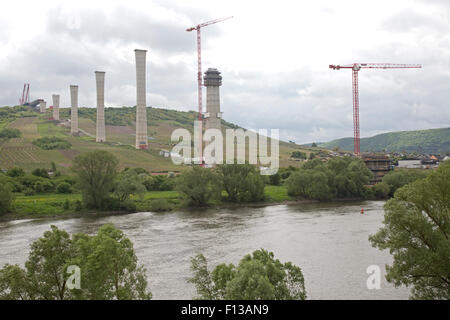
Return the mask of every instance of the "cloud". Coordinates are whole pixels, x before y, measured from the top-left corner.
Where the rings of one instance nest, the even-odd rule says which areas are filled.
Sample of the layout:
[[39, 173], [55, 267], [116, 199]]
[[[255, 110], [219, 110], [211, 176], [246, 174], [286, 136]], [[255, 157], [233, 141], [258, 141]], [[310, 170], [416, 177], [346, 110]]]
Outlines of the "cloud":
[[18, 22], [13, 15], [0, 23], [0, 42], [5, 45], [0, 55], [0, 106], [17, 104], [24, 82], [31, 83], [31, 97], [51, 101], [51, 93], [61, 93], [61, 106], [69, 106], [69, 84], [79, 84], [79, 105], [95, 107], [95, 70], [106, 71], [105, 94], [107, 106], [133, 106], [136, 101], [134, 48], [147, 49], [147, 103], [152, 106], [182, 110], [197, 110], [197, 80], [196, 34], [185, 32], [186, 28], [200, 22], [220, 17], [225, 12], [235, 12], [236, 17], [227, 24], [208, 27], [202, 39], [204, 70], [214, 66], [222, 72], [221, 102], [225, 120], [253, 129], [278, 128], [283, 139], [300, 142], [323, 141], [353, 135], [351, 71], [347, 70], [334, 71], [327, 68], [329, 63], [368, 62], [423, 63], [421, 70], [361, 70], [360, 75], [360, 102], [361, 136], [368, 136], [382, 132], [445, 127], [450, 125], [450, 74], [447, 70], [450, 63], [450, 35], [445, 2], [438, 4], [423, 2], [405, 8], [393, 4], [388, 17], [380, 7], [372, 13], [359, 11], [359, 1], [345, 7], [326, 0], [323, 5], [286, 3], [275, 9], [269, 3], [261, 2], [256, 16], [253, 6], [235, 1], [221, 3], [218, 9], [206, 0], [195, 7], [178, 0], [141, 2], [132, 6], [110, 2], [88, 5], [54, 5], [38, 9], [46, 12], [39, 21], [33, 20], [31, 35], [24, 32], [28, 20]]

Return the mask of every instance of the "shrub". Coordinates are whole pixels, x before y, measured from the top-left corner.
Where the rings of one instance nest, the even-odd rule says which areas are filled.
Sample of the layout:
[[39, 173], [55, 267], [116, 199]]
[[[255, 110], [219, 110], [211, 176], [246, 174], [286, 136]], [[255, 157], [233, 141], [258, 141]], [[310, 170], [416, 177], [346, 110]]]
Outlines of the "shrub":
[[172, 206], [166, 199], [157, 199], [150, 202], [150, 210], [152, 211], [159, 212], [168, 211], [172, 210], [173, 207]]
[[71, 144], [67, 141], [63, 139], [56, 137], [42, 137], [44, 138], [40, 138], [33, 140], [33, 144], [45, 150], [62, 149], [69, 149], [71, 148]]
[[32, 175], [45, 178], [50, 178], [49, 174], [48, 173], [47, 169], [43, 168], [37, 168], [32, 171]]
[[70, 184], [66, 182], [61, 182], [63, 183], [58, 184], [56, 188], [56, 193], [63, 194], [68, 194], [72, 193], [72, 189]]
[[24, 191], [24, 195], [26, 196], [30, 196], [35, 195], [35, 190], [31, 188], [26, 188]]
[[26, 175], [25, 174], [25, 172], [22, 168], [16, 167], [9, 169], [6, 174], [11, 177], [18, 177]]
[[0, 130], [0, 139], [6, 139], [17, 138], [21, 137], [21, 133], [20, 130], [13, 128], [6, 128], [2, 130]]

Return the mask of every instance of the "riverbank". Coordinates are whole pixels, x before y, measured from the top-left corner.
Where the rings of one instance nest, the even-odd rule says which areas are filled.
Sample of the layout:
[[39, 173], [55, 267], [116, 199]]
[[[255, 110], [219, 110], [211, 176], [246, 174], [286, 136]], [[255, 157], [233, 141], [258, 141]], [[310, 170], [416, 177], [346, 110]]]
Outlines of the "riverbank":
[[[10, 213], [0, 216], [0, 221], [5, 221], [29, 219], [56, 218], [74, 218], [87, 215], [92, 216], [100, 216], [121, 215], [139, 212], [166, 212], [184, 209], [199, 209], [197, 208], [189, 208], [184, 205], [180, 194], [176, 191], [149, 191], [141, 196], [143, 197], [131, 196], [136, 205], [136, 210], [131, 212], [123, 211], [101, 211], [83, 208], [81, 205], [81, 194], [44, 194], [29, 196], [17, 194], [15, 198], [14, 213]], [[218, 209], [246, 207], [256, 208], [284, 204], [301, 204], [318, 203], [321, 201], [313, 200], [297, 199], [288, 195], [287, 190], [285, 186], [279, 186], [267, 185], [265, 188], [265, 201], [246, 203], [231, 203], [224, 200], [218, 200], [214, 201], [206, 208], [211, 209]], [[361, 199], [337, 199], [336, 201], [344, 201], [349, 202], [363, 200]], [[160, 208], [160, 201], [164, 202], [164, 208]]]

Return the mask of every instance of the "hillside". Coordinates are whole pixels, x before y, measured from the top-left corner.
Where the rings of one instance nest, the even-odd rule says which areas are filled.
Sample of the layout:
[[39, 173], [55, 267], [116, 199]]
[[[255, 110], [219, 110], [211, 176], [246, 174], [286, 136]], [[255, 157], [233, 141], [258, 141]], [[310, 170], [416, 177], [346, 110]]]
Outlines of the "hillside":
[[[381, 151], [385, 150], [389, 152], [413, 152], [433, 154], [443, 154], [450, 153], [450, 128], [441, 128], [437, 129], [393, 132], [381, 134], [368, 138], [361, 138], [361, 151]], [[324, 143], [319, 144], [320, 147], [332, 149], [337, 147], [342, 150], [353, 150], [353, 138], [343, 138]]]
[[[174, 165], [170, 158], [165, 158], [158, 154], [162, 148], [168, 150], [172, 148], [170, 140], [171, 133], [176, 129], [181, 127], [193, 132], [193, 122], [197, 117], [197, 113], [193, 111], [186, 112], [148, 107], [147, 111], [148, 121], [149, 150], [138, 150], [134, 149], [135, 137], [135, 107], [105, 108], [106, 135], [107, 143], [95, 143], [95, 130], [96, 108], [79, 108], [79, 128], [83, 134], [78, 137], [70, 135], [69, 123], [65, 120], [69, 119], [69, 108], [60, 108], [60, 122], [48, 120], [50, 113], [42, 114], [30, 111], [25, 107], [2, 107], [0, 111], [0, 130], [7, 127], [19, 129], [22, 133], [22, 137], [0, 142], [0, 169], [4, 169], [19, 166], [29, 170], [41, 167], [49, 167], [53, 160], [61, 171], [68, 170], [74, 157], [78, 154], [89, 150], [98, 149], [109, 151], [119, 159], [121, 168], [130, 167], [141, 167], [153, 172], [164, 171], [183, 171], [188, 167]], [[308, 154], [310, 150], [292, 143], [280, 142], [280, 167], [299, 166], [300, 162], [290, 159], [291, 152], [299, 150]], [[71, 144], [71, 148], [63, 150], [44, 150], [34, 145], [32, 141], [42, 137], [59, 137]], [[239, 128], [236, 125], [223, 121], [223, 128]]]

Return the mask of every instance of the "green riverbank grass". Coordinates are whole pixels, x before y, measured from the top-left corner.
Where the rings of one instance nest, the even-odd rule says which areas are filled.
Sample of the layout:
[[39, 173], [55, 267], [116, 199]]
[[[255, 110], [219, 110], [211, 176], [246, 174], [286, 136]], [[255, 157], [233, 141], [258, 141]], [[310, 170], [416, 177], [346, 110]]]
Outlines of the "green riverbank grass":
[[[15, 195], [14, 213], [4, 218], [11, 219], [38, 218], [49, 217], [69, 216], [75, 214], [81, 214], [91, 212], [79, 207], [81, 200], [81, 194], [42, 194], [27, 196], [20, 194]], [[136, 195], [132, 195], [131, 198], [135, 203], [137, 212], [153, 211], [162, 206], [167, 209], [162, 211], [172, 210], [181, 207], [183, 203], [180, 194], [176, 191], [151, 191], [145, 193], [141, 196]], [[276, 186], [266, 185], [265, 190], [266, 200], [260, 203], [279, 203], [294, 199], [288, 196], [286, 187], [282, 186]], [[229, 202], [217, 200], [211, 203], [212, 206], [229, 204]], [[222, 196], [226, 198], [226, 193]]]

